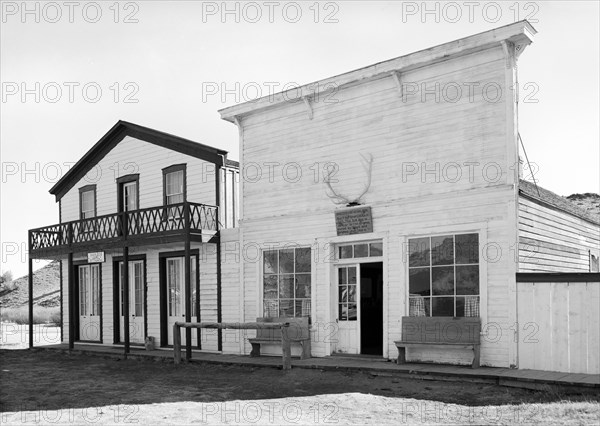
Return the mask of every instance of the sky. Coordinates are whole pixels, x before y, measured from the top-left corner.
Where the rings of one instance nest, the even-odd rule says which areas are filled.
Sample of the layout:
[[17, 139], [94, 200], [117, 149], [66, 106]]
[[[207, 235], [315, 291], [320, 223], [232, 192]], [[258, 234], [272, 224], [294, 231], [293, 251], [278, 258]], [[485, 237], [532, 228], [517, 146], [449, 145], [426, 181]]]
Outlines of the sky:
[[221, 120], [217, 110], [291, 87], [298, 86], [528, 18], [539, 33], [519, 59], [519, 129], [539, 185], [562, 195], [600, 191], [599, 102], [599, 2], [552, 1], [548, 2], [408, 2], [358, 1], [288, 2], [114, 1], [30, 2], [1, 1], [0, 44], [0, 79], [2, 86], [0, 109], [0, 159], [2, 166], [0, 231], [2, 272], [11, 270], [15, 278], [27, 273], [27, 229], [58, 223], [58, 205], [48, 191], [59, 178], [120, 119], [228, 150], [230, 159], [238, 159], [238, 134], [236, 126]]

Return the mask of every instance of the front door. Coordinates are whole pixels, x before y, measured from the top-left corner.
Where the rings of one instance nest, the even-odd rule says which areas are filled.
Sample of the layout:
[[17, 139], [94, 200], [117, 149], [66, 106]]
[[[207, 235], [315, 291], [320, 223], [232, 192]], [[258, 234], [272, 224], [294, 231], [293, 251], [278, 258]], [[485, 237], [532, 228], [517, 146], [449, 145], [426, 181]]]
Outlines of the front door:
[[[165, 259], [165, 270], [167, 305], [167, 327], [168, 345], [173, 345], [173, 324], [177, 321], [184, 322], [186, 317], [185, 304], [186, 297], [191, 299], [191, 314], [192, 322], [197, 321], [198, 304], [197, 295], [196, 257], [192, 256], [190, 260], [191, 295], [186, 294], [184, 271], [185, 262], [183, 257], [174, 257]], [[197, 347], [198, 341], [198, 332], [192, 329], [192, 345]], [[186, 345], [186, 333], [184, 329], [180, 329], [182, 346]]]
[[[145, 339], [145, 299], [144, 260], [129, 261], [129, 338], [131, 343], [143, 344]], [[123, 262], [119, 262], [118, 267], [119, 302], [120, 318], [120, 334], [122, 342], [124, 338], [124, 319], [123, 315], [124, 311], [123, 298], [122, 274]]]
[[79, 340], [84, 341], [101, 341], [100, 320], [100, 276], [98, 263], [91, 265], [78, 265], [79, 314]]
[[360, 268], [360, 318], [361, 354], [378, 355], [383, 355], [383, 263], [379, 262], [375, 263], [361, 263]]
[[359, 317], [359, 305], [357, 295], [360, 294], [358, 280], [360, 265], [337, 266], [337, 317], [338, 331], [336, 351], [341, 353], [356, 354], [360, 353], [360, 349], [359, 345], [360, 339], [360, 329], [358, 325]]
[[383, 262], [365, 262], [363, 263], [337, 266], [337, 312], [338, 334], [336, 352], [351, 354], [383, 355]]

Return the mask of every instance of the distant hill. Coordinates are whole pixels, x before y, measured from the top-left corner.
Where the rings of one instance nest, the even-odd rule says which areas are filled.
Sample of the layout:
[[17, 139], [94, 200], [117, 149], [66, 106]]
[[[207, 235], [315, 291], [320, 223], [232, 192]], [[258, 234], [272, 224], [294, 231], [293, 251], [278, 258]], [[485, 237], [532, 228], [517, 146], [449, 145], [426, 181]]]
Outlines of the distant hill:
[[[52, 262], [34, 272], [34, 304], [40, 306], [47, 307], [60, 306], [60, 265], [59, 261], [52, 261]], [[13, 280], [10, 285], [2, 284], [0, 287], [0, 307], [8, 307], [15, 308], [28, 304], [28, 275]]]
[[596, 215], [600, 215], [600, 194], [591, 193], [577, 194], [578, 193], [567, 196], [566, 198], [581, 208], [591, 213]]

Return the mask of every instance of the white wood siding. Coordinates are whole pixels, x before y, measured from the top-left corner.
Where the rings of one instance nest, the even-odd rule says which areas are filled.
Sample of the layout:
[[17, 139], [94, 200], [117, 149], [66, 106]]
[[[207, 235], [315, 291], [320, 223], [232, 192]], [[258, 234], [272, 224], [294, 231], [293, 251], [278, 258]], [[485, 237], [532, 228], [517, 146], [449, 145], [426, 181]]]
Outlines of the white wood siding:
[[215, 188], [215, 165], [206, 161], [127, 136], [104, 157], [99, 162], [91, 171], [61, 198], [62, 222], [77, 220], [80, 218], [79, 207], [79, 188], [91, 184], [96, 184], [97, 210], [98, 216], [117, 212], [117, 188], [116, 179], [127, 174], [139, 173], [139, 198], [140, 208], [159, 206], [163, 205], [163, 176], [162, 169], [171, 165], [187, 163], [187, 201], [212, 205], [216, 205]]
[[600, 307], [600, 282], [559, 282], [527, 283], [521, 282], [517, 284], [518, 310], [518, 360], [520, 369], [533, 369], [575, 373], [600, 374], [600, 322], [598, 305]]
[[[240, 310], [240, 257], [239, 228], [233, 229], [225, 229], [220, 231], [221, 245], [221, 275], [222, 297], [222, 322], [243, 322]], [[222, 337], [222, 349], [223, 353], [240, 354], [247, 333], [243, 330], [223, 330]]]
[[590, 272], [589, 259], [589, 250], [597, 257], [600, 251], [600, 226], [567, 213], [542, 205], [520, 195], [519, 200], [519, 272]]
[[[155, 336], [157, 346], [160, 345], [160, 308], [159, 253], [183, 250], [183, 244], [170, 244], [162, 246], [138, 247], [130, 248], [130, 256], [141, 255], [146, 255], [147, 301], [147, 326], [148, 336]], [[192, 243], [191, 250], [200, 250], [200, 304], [202, 321], [217, 321], [216, 284], [216, 249], [214, 244], [200, 243]], [[122, 250], [108, 250], [106, 254], [106, 261], [101, 265], [102, 281], [102, 319], [103, 343], [109, 345], [114, 343], [113, 316], [113, 270], [114, 258], [122, 256]], [[68, 341], [69, 320], [68, 293], [68, 262], [63, 260], [63, 324], [64, 342]], [[203, 330], [202, 341], [202, 349], [212, 351], [217, 351], [217, 338], [216, 333]], [[86, 259], [85, 254], [74, 255], [74, 261]], [[240, 350], [236, 348], [236, 353]]]
[[[476, 229], [482, 232], [487, 242], [500, 250], [483, 268], [482, 283], [484, 323], [492, 323], [501, 330], [499, 339], [482, 341], [482, 365], [507, 367], [512, 363], [509, 350], [512, 341], [509, 286], [515, 278], [506, 272], [514, 270], [516, 233], [508, 224], [516, 221], [514, 170], [508, 159], [515, 157], [516, 144], [507, 133], [506, 117], [513, 95], [505, 88], [506, 64], [501, 48], [496, 48], [405, 73], [401, 77], [403, 82], [423, 83], [429, 88], [455, 83], [479, 82], [472, 99], [465, 94], [457, 102], [435, 101], [432, 94], [422, 103], [420, 95], [402, 99], [392, 77], [374, 80], [334, 91], [335, 104], [321, 99], [312, 104], [314, 118], [310, 120], [303, 102], [290, 102], [280, 107], [242, 118], [243, 131], [242, 158], [243, 175], [241, 236], [243, 259], [243, 310], [246, 322], [262, 315], [260, 263], [256, 250], [293, 243], [311, 247], [318, 260], [313, 260], [313, 356], [327, 356], [334, 346], [335, 317], [332, 287], [333, 263], [326, 255], [336, 237], [334, 214], [336, 208], [327, 197], [322, 172], [324, 163], [333, 162], [340, 166], [333, 186], [341, 193], [353, 196], [361, 192], [367, 179], [358, 153], [371, 153], [373, 157], [372, 185], [364, 200], [372, 208], [374, 232], [346, 238], [349, 242], [381, 237], [384, 242], [386, 262], [384, 304], [385, 342], [383, 355], [393, 359], [398, 355], [393, 341], [399, 338], [401, 317], [407, 314], [407, 268], [402, 246], [410, 235], [451, 232], [455, 229]], [[472, 356], [468, 351], [453, 353], [428, 350], [408, 353], [415, 359], [469, 364]], [[438, 180], [434, 174], [402, 176], [403, 163], [440, 170]], [[497, 103], [483, 99], [481, 88], [491, 82], [486, 96], [493, 99], [496, 86], [502, 90], [502, 97]], [[461, 165], [462, 177], [455, 182], [449, 168], [442, 172], [450, 162]], [[292, 162], [287, 179], [282, 178], [283, 166]], [[262, 178], [256, 179], [256, 165], [262, 169]], [[466, 162], [475, 163], [472, 177]], [[269, 164], [276, 164], [273, 175], [269, 177]], [[298, 166], [303, 170], [299, 180], [294, 173]], [[318, 162], [321, 172], [315, 180], [315, 166]], [[501, 176], [495, 177], [496, 167], [501, 168]], [[486, 179], [483, 170], [490, 172]]]

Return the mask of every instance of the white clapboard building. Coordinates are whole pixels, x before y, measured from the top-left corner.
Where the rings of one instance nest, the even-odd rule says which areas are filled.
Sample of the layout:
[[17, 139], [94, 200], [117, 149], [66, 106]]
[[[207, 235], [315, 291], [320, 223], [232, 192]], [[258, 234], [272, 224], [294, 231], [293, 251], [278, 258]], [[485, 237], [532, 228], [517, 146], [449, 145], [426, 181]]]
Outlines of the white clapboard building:
[[[221, 110], [221, 117], [239, 128], [240, 164], [228, 160], [225, 151], [126, 122], [118, 122], [51, 190], [59, 203], [60, 224], [29, 230], [30, 258], [61, 259], [62, 341], [76, 344], [141, 345], [150, 337], [158, 348], [171, 348], [173, 321], [252, 322], [266, 318], [300, 318], [310, 325], [310, 356], [321, 357], [339, 354], [397, 359], [401, 343], [407, 340], [402, 324], [443, 319], [450, 325], [478, 323], [478, 349], [428, 344], [407, 346], [406, 360], [469, 365], [478, 353], [481, 365], [575, 372], [599, 373], [600, 223], [598, 215], [579, 209], [564, 198], [521, 178], [517, 106], [517, 61], [537, 32], [528, 22], [522, 21]], [[183, 337], [193, 349], [247, 355], [252, 351], [246, 333], [187, 330]], [[260, 348], [263, 355], [282, 353], [278, 341]], [[423, 330], [448, 340], [449, 329]]]
[[[402, 340], [402, 323], [405, 316], [481, 318], [481, 365], [598, 372], [598, 286], [584, 281], [599, 278], [588, 274], [597, 264], [600, 240], [598, 217], [575, 208], [563, 198], [520, 179], [519, 142], [517, 107], [517, 61], [537, 32], [528, 22], [523, 21], [301, 86], [296, 89], [222, 109], [220, 117], [237, 125], [240, 137], [240, 243], [243, 264], [240, 270], [239, 308], [241, 321], [253, 321], [258, 317], [310, 317], [313, 357], [340, 353], [374, 355], [394, 359], [398, 354], [395, 341]], [[408, 360], [470, 364], [474, 351], [445, 346], [426, 345], [408, 348]], [[526, 275], [522, 272], [572, 272], [554, 280], [568, 281], [550, 284], [547, 277]], [[569, 315], [585, 314], [576, 331], [568, 329]], [[570, 306], [560, 299], [576, 290], [578, 306]], [[548, 313], [553, 301], [560, 312]], [[575, 359], [564, 354], [582, 350]], [[563, 327], [562, 337], [551, 331]], [[248, 353], [248, 344], [242, 344], [241, 352]], [[537, 339], [540, 343], [521, 346]]]

